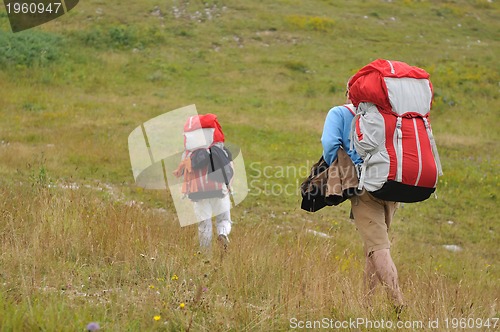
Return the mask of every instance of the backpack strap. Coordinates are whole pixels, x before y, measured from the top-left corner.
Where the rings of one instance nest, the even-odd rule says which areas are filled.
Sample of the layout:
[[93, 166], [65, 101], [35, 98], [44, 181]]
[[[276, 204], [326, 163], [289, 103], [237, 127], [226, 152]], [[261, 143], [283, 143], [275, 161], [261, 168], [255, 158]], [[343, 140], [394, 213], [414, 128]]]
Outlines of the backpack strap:
[[367, 163], [371, 157], [371, 155], [369, 152], [366, 157], [366, 158], [361, 165], [361, 168], [359, 178], [358, 190], [362, 190], [364, 185], [366, 175], [366, 171]]
[[351, 123], [351, 128], [349, 136], [350, 142], [350, 146], [349, 148], [351, 152], [354, 148], [354, 138], [356, 127], [356, 122], [357, 122], [361, 115], [361, 113], [359, 113], [355, 115]]
[[398, 116], [397, 119], [396, 127], [397, 141], [396, 154], [397, 166], [396, 177], [396, 181], [401, 182], [402, 182], [402, 171], [403, 165], [402, 161], [403, 153], [403, 145], [402, 140], [403, 136], [402, 131], [402, 117]]
[[431, 144], [432, 150], [436, 163], [436, 164], [438, 171], [439, 176], [443, 175], [442, 167], [439, 156], [436, 143], [435, 142], [430, 125], [428, 121], [427, 117], [423, 117], [423, 119], [427, 133], [428, 136]]
[[356, 114], [354, 110], [352, 109], [353, 105], [351, 104], [344, 104], [346, 105], [342, 105], [346, 108], [351, 112], [354, 117]]

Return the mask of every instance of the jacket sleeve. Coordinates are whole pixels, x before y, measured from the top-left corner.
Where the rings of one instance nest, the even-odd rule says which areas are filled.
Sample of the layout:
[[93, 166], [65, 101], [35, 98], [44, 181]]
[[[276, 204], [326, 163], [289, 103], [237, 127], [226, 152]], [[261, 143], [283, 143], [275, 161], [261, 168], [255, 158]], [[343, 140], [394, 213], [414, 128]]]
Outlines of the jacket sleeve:
[[337, 152], [339, 148], [342, 144], [343, 130], [344, 126], [341, 108], [337, 106], [331, 109], [327, 115], [324, 125], [323, 131], [321, 139], [322, 144], [323, 148], [323, 157], [328, 165], [330, 165], [334, 162], [337, 157]]

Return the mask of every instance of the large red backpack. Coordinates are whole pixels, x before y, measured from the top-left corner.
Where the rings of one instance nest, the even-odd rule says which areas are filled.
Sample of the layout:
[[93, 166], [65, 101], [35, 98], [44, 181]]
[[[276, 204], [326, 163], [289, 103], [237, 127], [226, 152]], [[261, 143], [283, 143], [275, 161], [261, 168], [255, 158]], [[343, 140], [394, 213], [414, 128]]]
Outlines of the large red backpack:
[[351, 132], [351, 143], [364, 161], [361, 170], [359, 189], [365, 188], [376, 197], [385, 200], [404, 202], [417, 202], [427, 199], [435, 190], [438, 178], [442, 171], [436, 144], [431, 129], [429, 116], [431, 107], [433, 92], [428, 73], [423, 69], [411, 66], [403, 62], [378, 59], [360, 69], [348, 82], [349, 97], [357, 109]]

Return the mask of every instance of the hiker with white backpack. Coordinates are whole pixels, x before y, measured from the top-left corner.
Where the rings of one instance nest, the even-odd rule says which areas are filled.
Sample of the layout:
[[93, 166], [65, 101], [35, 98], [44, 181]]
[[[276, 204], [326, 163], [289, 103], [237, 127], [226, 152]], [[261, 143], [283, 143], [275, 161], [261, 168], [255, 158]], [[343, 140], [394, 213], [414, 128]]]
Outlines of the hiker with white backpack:
[[200, 248], [205, 251], [209, 251], [213, 237], [212, 222], [212, 217], [215, 216], [216, 222], [217, 239], [223, 248], [227, 249], [232, 224], [230, 212], [231, 202], [229, 195], [230, 187], [230, 182], [233, 176], [232, 159], [231, 153], [224, 145], [225, 138], [216, 115], [210, 114], [192, 116], [188, 118], [184, 127], [184, 145], [185, 149], [178, 167], [174, 172], [175, 177], [183, 177], [182, 194], [192, 201], [195, 214], [198, 222], [198, 232]]
[[364, 244], [365, 259], [364, 278], [367, 297], [369, 303], [378, 281], [384, 286], [399, 315], [404, 305], [403, 296], [399, 286], [397, 270], [390, 253], [389, 229], [399, 202], [415, 202], [425, 200], [435, 191], [438, 175], [442, 174], [436, 146], [430, 126], [429, 114], [432, 100], [432, 87], [428, 74], [421, 68], [410, 66], [403, 62], [378, 59], [365, 66], [349, 79], [346, 93], [349, 104], [332, 108], [326, 118], [322, 135], [323, 158], [330, 166], [336, 158], [338, 149], [342, 147], [349, 155], [359, 171], [359, 181], [358, 192], [350, 198], [352, 215], [355, 224]]

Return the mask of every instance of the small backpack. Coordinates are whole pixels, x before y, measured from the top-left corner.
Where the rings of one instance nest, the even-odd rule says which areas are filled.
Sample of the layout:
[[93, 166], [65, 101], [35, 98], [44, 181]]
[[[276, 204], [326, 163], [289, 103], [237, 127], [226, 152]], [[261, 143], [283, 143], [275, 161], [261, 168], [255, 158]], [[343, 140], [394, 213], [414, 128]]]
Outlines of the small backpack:
[[364, 188], [379, 199], [402, 202], [416, 202], [425, 200], [435, 191], [438, 179], [443, 174], [436, 144], [432, 132], [429, 116], [431, 107], [433, 92], [428, 73], [423, 69], [411, 66], [403, 62], [378, 59], [360, 69], [348, 82], [349, 97], [356, 108], [356, 115], [352, 122], [351, 143], [364, 161], [361, 168], [360, 180], [358, 189]]

